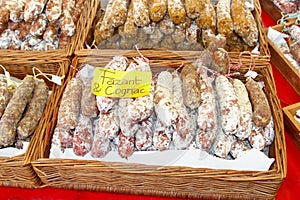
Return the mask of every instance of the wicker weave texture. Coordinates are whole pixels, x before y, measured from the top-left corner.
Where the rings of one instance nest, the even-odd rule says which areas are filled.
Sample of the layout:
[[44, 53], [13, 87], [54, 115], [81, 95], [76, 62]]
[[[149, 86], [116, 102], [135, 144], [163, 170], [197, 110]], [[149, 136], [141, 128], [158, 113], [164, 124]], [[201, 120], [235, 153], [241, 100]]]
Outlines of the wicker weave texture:
[[80, 16], [76, 25], [75, 34], [69, 39], [65, 48], [60, 49], [48, 50], [41, 51], [37, 50], [19, 50], [1, 49], [0, 52], [0, 57], [5, 56], [5, 55], [10, 57], [11, 56], [22, 54], [26, 54], [35, 55], [42, 54], [44, 53], [51, 54], [55, 53], [64, 58], [72, 56], [75, 50], [76, 46], [82, 46], [84, 41], [82, 40], [78, 40], [78, 38], [80, 38], [82, 34], [85, 35], [88, 31], [85, 30], [90, 27], [89, 26], [90, 22], [94, 17], [92, 9], [97, 9], [97, 5], [95, 5], [100, 3], [100, 1], [98, 0], [85, 0], [84, 3]]
[[[89, 8], [87, 5], [86, 9], [89, 9], [89, 15], [86, 16], [86, 18], [83, 17], [79, 19], [78, 25], [78, 29], [81, 30], [79, 34], [76, 35], [75, 39], [77, 42], [75, 49], [75, 53], [76, 55], [81, 54], [80, 51], [87, 49], [87, 40], [91, 40], [90, 36], [88, 32], [93, 30], [94, 29], [93, 24], [95, 25], [94, 19], [95, 21], [97, 16], [97, 15], [100, 9], [101, 9], [99, 0], [95, 0], [89, 4], [90, 6]], [[263, 25], [261, 17], [261, 6], [259, 0], [254, 0], [254, 8], [253, 12], [252, 12], [257, 24], [259, 35], [259, 55], [255, 56], [255, 60], [257, 64], [260, 63], [266, 63], [270, 61], [270, 53], [268, 48], [267, 37], [265, 32], [264, 31]], [[239, 52], [229, 52], [230, 56], [231, 56], [232, 62], [238, 62], [239, 60]], [[245, 55], [243, 58], [246, 61], [250, 61], [250, 56]], [[85, 16], [86, 13], [81, 14]]]
[[[59, 76], [67, 75], [67, 71], [69, 66], [68, 60], [63, 60], [59, 62], [55, 56], [53, 59], [49, 56], [46, 60], [39, 57], [35, 57], [31, 55], [26, 54], [27, 58], [26, 59], [25, 55], [9, 60], [8, 57], [0, 60], [0, 64], [4, 66], [6, 70], [10, 73], [11, 77], [15, 77], [19, 79], [23, 79], [27, 75], [33, 75], [33, 67], [38, 68], [42, 72], [46, 74], [51, 74]], [[12, 158], [4, 157], [0, 157], [0, 185], [14, 187], [29, 188], [33, 188], [37, 187], [42, 184], [39, 178], [33, 169], [30, 163], [24, 162], [26, 153], [21, 155], [10, 157]], [[47, 84], [50, 90], [52, 89], [54, 84], [43, 77], [39, 76], [38, 78], [43, 78]], [[43, 119], [47, 114], [44, 112], [41, 118], [38, 126], [43, 126]], [[29, 144], [28, 150], [31, 148]], [[0, 73], [3, 73], [2, 68]], [[38, 133], [37, 130], [34, 134]]]
[[[35, 139], [37, 149], [34, 150], [30, 158], [34, 168], [41, 180], [46, 186], [70, 189], [104, 191], [124, 193], [144, 195], [153, 195], [158, 196], [218, 199], [251, 199], [256, 198], [273, 199], [286, 175], [286, 154], [282, 113], [280, 107], [279, 101], [277, 97], [271, 68], [269, 64], [255, 66], [255, 70], [266, 85], [266, 93], [272, 110], [275, 126], [275, 140], [270, 149], [270, 157], [275, 158], [275, 161], [269, 170], [265, 172], [257, 172], [226, 170], [217, 170], [185, 167], [155, 166], [94, 161], [65, 159], [49, 159], [49, 154], [51, 146], [51, 138], [55, 126], [58, 109], [63, 90], [62, 87], [51, 99], [53, 110], [44, 123], [48, 125]], [[170, 57], [163, 57], [163, 52], [157, 52], [142, 50], [143, 55], [151, 55], [150, 63], [154, 61], [153, 71], [159, 71], [174, 67], [178, 67], [178, 63], [186, 60], [174, 55], [186, 55], [194, 56], [194, 52], [172, 52]], [[88, 51], [80, 56], [73, 59], [72, 66], [79, 69], [80, 64], [85, 63], [93, 64], [98, 66], [106, 63], [110, 52], [110, 58], [117, 52], [98, 50], [95, 54]], [[249, 63], [243, 65], [240, 69], [241, 76], [247, 72], [249, 68]], [[77, 70], [70, 68], [68, 80], [75, 76]], [[136, 56], [136, 52], [132, 51], [126, 51], [121, 55]], [[108, 56], [101, 56], [103, 57], [95, 56], [99, 54]]]

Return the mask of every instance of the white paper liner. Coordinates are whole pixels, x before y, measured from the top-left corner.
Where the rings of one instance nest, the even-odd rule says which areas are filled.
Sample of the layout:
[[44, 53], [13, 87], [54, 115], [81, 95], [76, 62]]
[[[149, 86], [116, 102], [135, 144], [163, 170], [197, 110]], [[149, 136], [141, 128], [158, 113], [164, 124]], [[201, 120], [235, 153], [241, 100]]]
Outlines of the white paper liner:
[[15, 147], [9, 147], [1, 148], [0, 151], [0, 157], [9, 157], [9, 158], [20, 155], [25, 153], [28, 147], [29, 143], [30, 142], [21, 142], [23, 143], [23, 147], [22, 149], [18, 149]]
[[162, 166], [177, 166], [197, 168], [224, 169], [236, 170], [257, 171], [267, 171], [275, 159], [267, 157], [264, 153], [258, 150], [254, 149], [250, 150], [241, 157], [234, 160], [227, 160], [216, 157], [211, 155], [204, 151], [198, 149], [186, 150], [177, 150], [155, 151], [137, 151], [132, 154], [128, 159], [122, 158], [119, 156], [117, 151], [111, 151], [103, 158], [95, 159], [89, 153], [82, 157], [75, 155], [72, 148], [69, 148], [62, 152], [59, 146], [53, 145], [51, 149], [49, 158], [75, 159], [82, 160], [96, 160], [106, 162], [114, 162], [131, 163], [151, 165]]

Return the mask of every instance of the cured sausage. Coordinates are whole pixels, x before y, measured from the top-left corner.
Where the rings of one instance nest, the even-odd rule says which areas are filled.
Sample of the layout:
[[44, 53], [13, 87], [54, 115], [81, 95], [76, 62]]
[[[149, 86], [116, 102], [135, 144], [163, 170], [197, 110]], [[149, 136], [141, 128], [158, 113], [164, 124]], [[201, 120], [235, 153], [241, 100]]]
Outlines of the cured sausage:
[[4, 146], [4, 147], [12, 145], [15, 142], [17, 133], [17, 125], [22, 116], [27, 104], [30, 102], [34, 88], [34, 80], [32, 76], [26, 76], [22, 81], [21, 85], [18, 87], [10, 100], [0, 121], [0, 146]]
[[211, 80], [208, 78], [207, 73], [204, 69], [202, 65], [198, 65], [198, 70], [200, 79], [201, 97], [201, 103], [198, 109], [197, 126], [198, 124], [199, 129], [197, 132], [195, 139], [197, 147], [208, 152], [211, 147], [217, 135], [218, 128], [217, 105], [214, 89], [212, 83], [213, 79]]
[[5, 77], [0, 77], [0, 118], [1, 118], [4, 112], [6, 107], [9, 100], [9, 92], [7, 86], [7, 81]]
[[75, 154], [79, 156], [83, 156], [87, 154], [91, 149], [93, 140], [93, 121], [92, 119], [81, 114], [79, 117], [79, 121], [78, 124], [75, 129], [73, 136], [73, 140], [72, 142], [73, 146], [73, 150]]
[[252, 115], [252, 107], [248, 94], [247, 90], [243, 82], [238, 79], [233, 79], [232, 82], [234, 90], [238, 100], [237, 102], [239, 107], [239, 117], [238, 130], [236, 134], [235, 135], [241, 140], [248, 138], [251, 133], [252, 125], [251, 125], [253, 113]]
[[200, 88], [199, 78], [198, 74], [196, 70], [196, 66], [192, 65], [188, 65], [183, 68], [181, 72], [182, 85], [183, 99], [185, 106], [186, 106], [193, 110], [194, 109], [198, 108], [201, 102], [201, 96], [200, 98], [201, 93]]
[[166, 71], [162, 71], [158, 76], [156, 87], [154, 94], [154, 106], [157, 117], [160, 121], [160, 123], [164, 124], [167, 127], [171, 126], [176, 120], [178, 116], [178, 112], [175, 107], [172, 98], [172, 75], [171, 73]]
[[260, 127], [264, 127], [268, 125], [271, 119], [271, 112], [266, 95], [265, 94], [261, 87], [260, 87], [258, 82], [254, 81], [251, 77], [247, 77], [246, 82], [246, 86], [250, 99], [253, 109], [253, 121], [255, 125]]
[[17, 129], [17, 135], [18, 139], [24, 139], [31, 135], [34, 131], [36, 128], [41, 117], [47, 102], [49, 94], [49, 90], [46, 84], [43, 80], [35, 80], [35, 84], [32, 98], [24, 114], [24, 115], [18, 124]]
[[235, 94], [233, 86], [226, 76], [221, 75], [216, 78], [215, 82], [215, 86], [219, 103], [221, 116], [220, 115], [221, 125], [223, 130], [225, 134], [235, 134], [237, 131], [239, 119], [239, 113], [238, 100], [236, 94]]

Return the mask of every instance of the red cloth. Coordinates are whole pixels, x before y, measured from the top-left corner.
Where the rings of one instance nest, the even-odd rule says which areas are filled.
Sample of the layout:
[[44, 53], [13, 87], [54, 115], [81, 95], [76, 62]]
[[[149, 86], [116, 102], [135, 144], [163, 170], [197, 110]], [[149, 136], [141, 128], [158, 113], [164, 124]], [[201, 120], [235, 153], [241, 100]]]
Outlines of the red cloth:
[[[37, 199], [42, 200], [73, 200], [77, 199], [79, 200], [83, 199], [87, 200], [91, 199], [99, 199], [114, 200], [118, 199], [131, 200], [174, 200], [177, 198], [166, 198], [147, 196], [140, 196], [99, 192], [84, 191], [70, 190], [49, 188], [35, 189], [24, 189], [18, 188], [0, 187], [0, 199], [12, 199], [16, 200], [20, 199], [25, 200]], [[297, 168], [300, 168], [300, 151], [295, 145], [289, 136], [285, 134], [286, 138], [287, 154], [287, 176], [281, 187], [278, 192], [275, 200], [293, 200], [297, 198], [297, 194], [300, 187], [300, 170]], [[300, 102], [300, 98], [286, 81], [277, 70], [273, 66], [273, 73], [275, 81], [277, 91], [282, 107], [299, 102]], [[263, 22], [266, 27], [271, 26], [276, 24], [265, 12], [262, 12], [262, 16]]]
[[[295, 194], [299, 193], [300, 185], [300, 151], [293, 142], [287, 133], [285, 132], [286, 145], [287, 161], [287, 176], [281, 187], [277, 193], [276, 200], [289, 200], [296, 199], [297, 195]], [[273, 74], [276, 86], [277, 91], [277, 95], [281, 103], [281, 107], [286, 107], [286, 106], [300, 102], [300, 97], [293, 89], [275, 67], [273, 67]], [[276, 24], [265, 12], [262, 12], [262, 17], [265, 28], [266, 27], [272, 26]]]

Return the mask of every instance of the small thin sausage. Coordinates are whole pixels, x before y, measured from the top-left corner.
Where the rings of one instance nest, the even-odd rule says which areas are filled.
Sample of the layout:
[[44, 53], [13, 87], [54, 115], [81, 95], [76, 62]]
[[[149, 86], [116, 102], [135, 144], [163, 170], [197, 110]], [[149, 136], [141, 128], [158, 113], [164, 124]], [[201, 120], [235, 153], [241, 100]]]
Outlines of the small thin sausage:
[[0, 77], [0, 118], [1, 118], [6, 108], [7, 104], [9, 100], [9, 92], [7, 86], [7, 81], [5, 77]]
[[221, 116], [221, 124], [222, 128], [226, 135], [227, 134], [235, 134], [237, 131], [239, 119], [239, 113], [238, 100], [236, 95], [232, 84], [228, 79], [228, 78], [222, 75], [221, 75], [216, 78], [215, 82], [217, 95], [220, 108]]
[[223, 134], [225, 133], [221, 130], [219, 130], [219, 132], [211, 149], [211, 152], [212, 154], [224, 159], [226, 159], [228, 155], [230, 152], [232, 146], [234, 142], [234, 137], [235, 136], [231, 135]]
[[247, 90], [243, 82], [238, 79], [233, 79], [232, 83], [234, 88], [234, 90], [238, 100], [238, 104], [240, 112], [239, 113], [239, 119], [238, 130], [236, 134], [235, 135], [241, 140], [248, 138], [251, 133], [252, 126], [251, 123], [253, 114], [252, 113], [252, 107], [248, 94]]
[[4, 146], [4, 147], [8, 146], [13, 145], [16, 139], [17, 129], [17, 125], [22, 116], [23, 113], [27, 104], [30, 102], [34, 88], [34, 80], [32, 76], [27, 76], [22, 80], [22, 84], [18, 87], [10, 100], [0, 121], [0, 146]]
[[73, 129], [77, 126], [79, 114], [80, 114], [80, 110], [82, 94], [82, 90], [83, 84], [81, 80], [77, 78], [72, 78], [68, 83], [63, 94], [60, 105], [58, 113], [57, 127], [58, 126], [64, 130], [68, 131]]
[[127, 17], [125, 22], [124, 25], [118, 27], [118, 34], [122, 36], [124, 38], [128, 38], [132, 39], [136, 37], [137, 35], [137, 26], [135, 25], [133, 11], [133, 2], [131, 1], [129, 6], [128, 11]]
[[116, 138], [118, 136], [120, 129], [118, 114], [118, 110], [115, 108], [113, 108], [110, 112], [106, 113], [100, 113], [98, 123], [99, 131], [101, 131], [101, 135], [102, 135], [110, 140], [112, 140]]
[[128, 7], [129, 0], [114, 0], [113, 2], [112, 9], [113, 11], [111, 16], [112, 26], [115, 28], [124, 24], [126, 19]]
[[32, 22], [32, 25], [30, 30], [30, 34], [34, 36], [42, 36], [44, 33], [47, 27], [47, 19], [45, 14], [41, 14], [37, 19]]
[[45, 13], [46, 13], [47, 18], [51, 24], [52, 23], [53, 23], [57, 21], [61, 15], [62, 13], [62, 0], [48, 0], [46, 7]]
[[167, 126], [161, 122], [159, 118], [157, 118], [157, 120], [155, 122], [153, 136], [153, 147], [161, 151], [169, 149], [171, 143], [174, 130], [173, 130], [172, 126]]
[[185, 106], [186, 106], [193, 110], [194, 109], [198, 108], [201, 102], [201, 93], [200, 89], [199, 78], [198, 74], [196, 70], [196, 66], [192, 65], [188, 65], [183, 68], [181, 72], [182, 86], [183, 95], [183, 99]]
[[167, 0], [149, 0], [149, 9], [150, 19], [154, 22], [158, 22], [162, 20], [165, 16], [167, 11]]
[[251, 149], [246, 145], [244, 141], [239, 140], [235, 140], [232, 145], [230, 152], [230, 155], [234, 158], [238, 158], [242, 156]]
[[99, 125], [99, 121], [95, 121], [96, 127], [95, 125], [95, 130], [93, 140], [93, 142], [90, 153], [92, 157], [97, 158], [101, 158], [106, 156], [109, 151], [111, 151], [111, 146], [109, 138], [103, 135], [103, 131], [102, 133], [101, 128]]
[[252, 125], [252, 130], [250, 135], [248, 139], [252, 147], [259, 150], [263, 150], [265, 148], [266, 144], [266, 140], [263, 128], [257, 126], [253, 123], [252, 122], [253, 127]]
[[198, 18], [196, 18], [196, 22], [199, 28], [206, 30], [211, 30], [214, 35], [216, 32], [216, 14], [215, 9], [211, 1], [209, 0], [203, 0], [205, 1], [200, 1], [201, 3], [201, 7], [200, 11], [201, 11]]
[[81, 114], [79, 117], [79, 121], [78, 124], [75, 129], [73, 136], [73, 140], [72, 142], [73, 146], [73, 150], [75, 154], [79, 156], [83, 156], [87, 154], [91, 149], [93, 140], [93, 121], [92, 119]]
[[146, 150], [152, 146], [153, 140], [153, 131], [154, 117], [153, 115], [139, 123], [139, 128], [135, 135], [135, 145], [136, 149], [141, 151]]
[[87, 117], [94, 118], [98, 116], [98, 109], [97, 105], [96, 96], [92, 93], [91, 92], [91, 81], [87, 81], [89, 82], [85, 83], [83, 89], [82, 94], [81, 105], [81, 109], [82, 115], [86, 116]]
[[198, 17], [199, 17], [199, 16], [201, 12], [201, 1], [197, 0], [185, 0], [185, 5], [187, 16], [192, 19], [194, 19]]
[[27, 107], [26, 112], [22, 115], [24, 115], [18, 124], [17, 129], [17, 133], [18, 139], [24, 139], [26, 138], [32, 134], [36, 128], [43, 113], [48, 99], [49, 93], [48, 95], [49, 91], [47, 84], [42, 80], [35, 80], [35, 85], [32, 98], [28, 106]]
[[136, 25], [137, 26], [142, 27], [147, 26], [150, 22], [149, 9], [148, 5], [147, 0], [132, 0], [133, 4], [133, 13], [134, 21]]
[[179, 113], [176, 121], [173, 126], [174, 130], [173, 137], [173, 141], [175, 148], [180, 149], [186, 149], [191, 143], [194, 138], [195, 134], [196, 126], [196, 112], [191, 111], [193, 112], [188, 113], [187, 108], [185, 107], [183, 99], [182, 82], [178, 73], [176, 71], [172, 73], [173, 79], [172, 83], [173, 87], [173, 98], [174, 104]]
[[95, 30], [94, 36], [98, 38], [96, 41], [99, 45], [101, 42], [101, 41], [109, 38], [113, 36], [114, 30], [114, 29], [112, 25], [112, 21], [110, 20], [113, 12], [112, 8], [113, 2], [113, 0], [110, 0], [107, 5], [105, 9], [105, 14], [104, 12], [103, 18], [100, 18], [96, 26], [96, 27], [100, 27], [96, 29]]
[[23, 20], [24, 18], [24, 9], [26, 2], [25, 0], [17, 1], [19, 0], [9, 0], [11, 1], [7, 1], [8, 6], [10, 11], [10, 20], [14, 22], [19, 22]]
[[231, 15], [233, 23], [233, 28], [236, 33], [241, 37], [242, 37], [245, 42], [250, 46], [255, 46], [258, 40], [258, 31], [257, 27], [256, 22], [249, 8], [245, 5], [245, 1], [236, 0], [232, 0], [231, 7]]
[[219, 34], [223, 34], [226, 38], [227, 37], [233, 32], [233, 24], [232, 19], [230, 13], [230, 8], [231, 0], [219, 0], [216, 7], [217, 28], [217, 30]]
[[254, 80], [250, 77], [249, 76], [246, 80], [246, 86], [250, 99], [253, 109], [253, 122], [254, 122], [256, 126], [264, 127], [268, 125], [271, 119], [272, 114], [271, 113], [270, 106], [269, 106], [267, 98], [263, 90], [259, 85], [259, 83]]
[[198, 109], [197, 126], [198, 124], [199, 129], [197, 132], [195, 140], [196, 142], [197, 147], [203, 150], [208, 151], [212, 145], [218, 133], [218, 120], [217, 105], [215, 91], [212, 84], [213, 78], [211, 81], [208, 77], [207, 73], [204, 69], [202, 65], [197, 66], [197, 70], [199, 74], [200, 79], [201, 97], [201, 103]]
[[174, 24], [179, 24], [184, 22], [186, 18], [186, 13], [184, 5], [182, 1], [180, 0], [168, 0], [167, 3], [167, 5], [168, 13]]
[[73, 36], [75, 32], [76, 26], [76, 24], [75, 24], [72, 16], [70, 11], [66, 10], [64, 10], [59, 20], [59, 25], [61, 29], [62, 34], [69, 37]]
[[158, 76], [156, 87], [154, 94], [154, 106], [157, 117], [160, 121], [162, 123], [167, 127], [173, 125], [176, 120], [178, 116], [178, 111], [177, 111], [172, 98], [172, 75], [171, 73], [166, 71], [162, 71]]
[[24, 12], [24, 20], [28, 22], [30, 22], [36, 19], [42, 12], [45, 6], [46, 2], [46, 0], [28, 0], [25, 5]]

